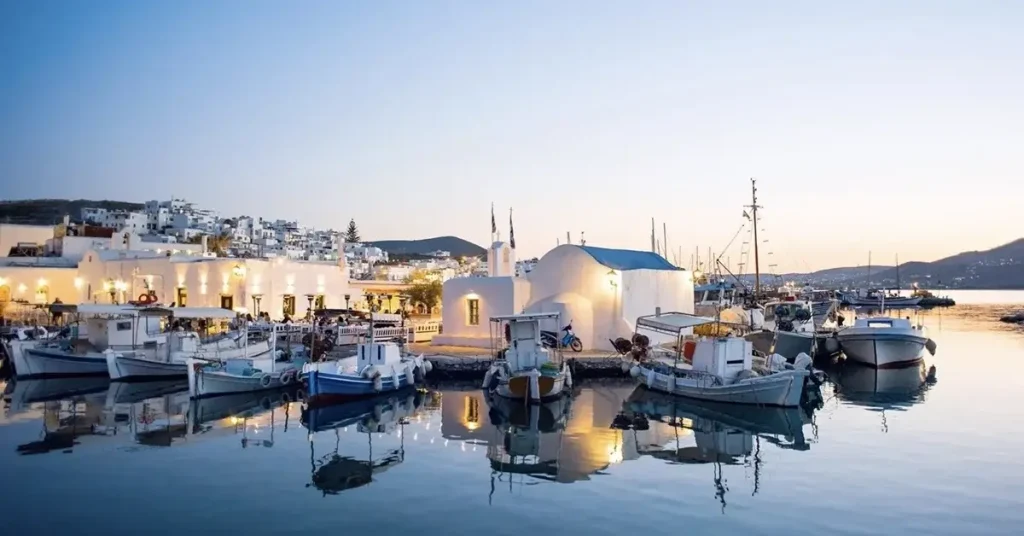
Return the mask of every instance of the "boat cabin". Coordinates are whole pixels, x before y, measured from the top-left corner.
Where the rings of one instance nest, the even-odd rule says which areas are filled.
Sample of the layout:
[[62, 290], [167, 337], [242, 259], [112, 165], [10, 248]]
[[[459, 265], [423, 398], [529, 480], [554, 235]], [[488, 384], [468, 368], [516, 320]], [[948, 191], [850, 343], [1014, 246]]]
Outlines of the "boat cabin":
[[644, 330], [665, 335], [673, 335], [676, 339], [676, 361], [689, 361], [693, 371], [709, 373], [727, 380], [735, 379], [743, 370], [752, 370], [752, 353], [753, 347], [751, 342], [739, 337], [703, 337], [695, 339], [689, 333], [694, 327], [716, 323], [715, 319], [678, 312], [671, 312], [640, 317], [637, 321], [637, 334]]
[[496, 353], [504, 352], [504, 357], [512, 372], [530, 369], [539, 369], [546, 364], [553, 362], [552, 357], [558, 355], [558, 351], [546, 348], [542, 342], [542, 334], [541, 325], [542, 321], [552, 322], [556, 327], [561, 325], [559, 313], [530, 313], [525, 314], [497, 316], [491, 318], [491, 334], [492, 346]]
[[695, 305], [718, 305], [729, 306], [732, 304], [736, 294], [736, 286], [732, 283], [720, 282], [696, 286], [694, 290]]
[[358, 345], [357, 358], [358, 356], [357, 369], [361, 371], [370, 366], [386, 366], [399, 365], [402, 361], [401, 352], [399, 347], [396, 343], [388, 341], [376, 341], [372, 340]]

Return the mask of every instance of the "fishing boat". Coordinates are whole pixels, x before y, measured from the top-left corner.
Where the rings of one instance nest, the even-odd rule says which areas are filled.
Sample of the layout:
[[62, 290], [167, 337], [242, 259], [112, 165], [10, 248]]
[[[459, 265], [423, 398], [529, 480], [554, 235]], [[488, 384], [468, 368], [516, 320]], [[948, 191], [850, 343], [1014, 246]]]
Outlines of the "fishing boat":
[[934, 356], [936, 344], [927, 336], [926, 328], [919, 325], [914, 326], [908, 318], [866, 317], [857, 319], [853, 325], [839, 332], [837, 336], [841, 349], [848, 359], [876, 368], [893, 368], [911, 365], [922, 361], [925, 348]]
[[271, 353], [257, 357], [245, 357], [212, 362], [204, 359], [187, 358], [187, 374], [191, 398], [279, 389], [301, 381], [302, 368], [307, 362], [305, 352], [294, 351], [291, 356], [280, 355], [276, 347], [276, 331], [272, 330], [271, 338], [272, 348]]
[[355, 360], [347, 359], [306, 364], [303, 368], [305, 383], [311, 403], [320, 404], [355, 398], [368, 397], [413, 386], [424, 381], [426, 375], [432, 368], [432, 364], [421, 356], [403, 355], [400, 345], [392, 340], [377, 340], [374, 335], [375, 330], [371, 327], [368, 332], [368, 341], [358, 345]]
[[[16, 377], [91, 375], [108, 375], [106, 351], [110, 350], [128, 355], [153, 351], [157, 345], [166, 343], [166, 334], [161, 334], [159, 318], [139, 314], [134, 306], [99, 304], [83, 304], [75, 308], [80, 321], [68, 327], [66, 336], [51, 337], [45, 339], [13, 340], [8, 343], [7, 351], [13, 362]], [[84, 339], [79, 337], [79, 325], [84, 317], [86, 335]]]
[[560, 347], [546, 348], [542, 341], [541, 321], [553, 322], [555, 326], [562, 326], [559, 313], [526, 313], [491, 317], [491, 343], [496, 359], [485, 374], [482, 387], [501, 396], [536, 403], [561, 397], [569, 393], [572, 386], [571, 372], [562, 357]]
[[[310, 460], [312, 468], [311, 483], [306, 487], [314, 487], [322, 492], [323, 496], [332, 495], [370, 484], [376, 476], [404, 461], [404, 433], [398, 430], [399, 448], [388, 448], [374, 452], [374, 436], [389, 435], [406, 424], [423, 402], [423, 397], [413, 389], [406, 389], [403, 396], [397, 397], [395, 393], [333, 405], [304, 409], [301, 422], [310, 432]], [[368, 443], [366, 455], [344, 456], [340, 453], [340, 429], [355, 425], [358, 432], [366, 434]], [[328, 454], [318, 457], [315, 453], [315, 440], [317, 435], [329, 431], [334, 431], [334, 448]]]
[[[637, 321], [632, 349], [623, 356], [623, 368], [641, 384], [652, 390], [701, 400], [770, 406], [793, 407], [799, 405], [805, 384], [811, 376], [811, 358], [802, 355], [792, 364], [786, 363], [785, 358], [776, 354], [763, 358], [758, 357], [756, 369], [752, 342], [738, 337], [694, 337], [688, 334], [694, 327], [718, 322], [716, 320], [680, 312], [671, 312], [639, 317]], [[654, 338], [669, 339], [661, 344], [652, 345], [651, 338], [641, 331], [650, 332]]]
[[[201, 340], [198, 333], [191, 331], [172, 331], [167, 334], [167, 344], [158, 346], [154, 351], [128, 353], [111, 351], [105, 352], [108, 374], [113, 381], [123, 380], [165, 378], [186, 378], [188, 373], [186, 361], [190, 358], [199, 360], [214, 361], [242, 358], [257, 358], [271, 353], [275, 334], [272, 328], [268, 336], [251, 336], [246, 324], [237, 335], [233, 332], [205, 341]], [[179, 320], [199, 319], [212, 321], [234, 319], [236, 315], [233, 311], [220, 308], [160, 308], [152, 307], [139, 311], [140, 315], [169, 317]]]
[[853, 292], [837, 292], [843, 303], [850, 306], [859, 307], [878, 307], [884, 301], [886, 307], [894, 308], [897, 307], [911, 307], [916, 306], [921, 302], [922, 298], [918, 296], [913, 297], [901, 296], [897, 294], [887, 294], [885, 290], [877, 289], [863, 289]]

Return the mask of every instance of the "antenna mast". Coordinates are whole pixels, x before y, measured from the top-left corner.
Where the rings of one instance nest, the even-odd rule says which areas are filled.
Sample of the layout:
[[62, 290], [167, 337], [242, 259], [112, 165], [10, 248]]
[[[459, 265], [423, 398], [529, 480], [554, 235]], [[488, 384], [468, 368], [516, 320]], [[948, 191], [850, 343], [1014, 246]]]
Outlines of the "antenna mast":
[[756, 194], [757, 190], [756, 185], [756, 179], [751, 178], [752, 196], [752, 205], [748, 206], [752, 211], [753, 232], [755, 264], [755, 299], [760, 293], [760, 283], [759, 260], [758, 243], [757, 230], [758, 226], [757, 219], [757, 212], [758, 208], [762, 208], [757, 204], [757, 198]]

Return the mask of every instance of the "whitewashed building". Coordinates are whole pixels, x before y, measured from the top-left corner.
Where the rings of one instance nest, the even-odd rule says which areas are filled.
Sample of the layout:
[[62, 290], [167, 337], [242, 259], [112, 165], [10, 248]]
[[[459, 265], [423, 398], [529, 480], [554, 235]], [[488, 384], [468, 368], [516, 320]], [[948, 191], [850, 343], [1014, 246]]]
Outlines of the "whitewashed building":
[[[485, 347], [489, 344], [490, 333], [489, 318], [493, 316], [530, 312], [559, 312], [563, 323], [572, 322], [575, 333], [587, 349], [612, 349], [609, 339], [628, 337], [633, 333], [636, 319], [643, 315], [654, 314], [657, 310], [693, 313], [693, 274], [673, 265], [656, 253], [588, 246], [564, 245], [555, 248], [542, 257], [527, 275], [515, 277], [515, 252], [506, 244], [497, 241], [488, 252], [489, 276], [452, 279], [444, 283], [442, 301], [443, 334], [434, 338], [434, 344]], [[549, 325], [542, 329], [560, 330], [562, 326]]]

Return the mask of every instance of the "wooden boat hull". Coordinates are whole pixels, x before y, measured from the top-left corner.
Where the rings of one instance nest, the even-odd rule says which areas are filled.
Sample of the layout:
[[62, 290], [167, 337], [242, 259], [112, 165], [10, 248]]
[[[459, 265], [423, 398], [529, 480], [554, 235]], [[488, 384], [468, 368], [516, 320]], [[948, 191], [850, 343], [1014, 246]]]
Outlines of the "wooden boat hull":
[[410, 377], [406, 371], [381, 378], [381, 390], [376, 390], [374, 380], [355, 375], [341, 374], [332, 374], [313, 369], [309, 371], [305, 379], [309, 397], [311, 402], [324, 403], [376, 396], [381, 394], [405, 389], [414, 386], [416, 382], [414, 375]]
[[187, 370], [190, 395], [193, 398], [230, 394], [247, 393], [279, 389], [296, 383], [296, 377], [300, 371], [295, 367], [257, 375], [242, 375], [220, 370], [210, 370], [203, 367], [206, 363], [198, 360], [189, 359], [187, 363]]
[[765, 406], [792, 407], [799, 406], [805, 383], [810, 373], [806, 370], [789, 370], [769, 375], [749, 379], [726, 385], [715, 385], [711, 377], [694, 380], [676, 377], [673, 386], [670, 381], [670, 375], [641, 364], [636, 366], [639, 370], [636, 376], [639, 383], [651, 390], [694, 399], [707, 401]]
[[[13, 352], [16, 377], [22, 378], [27, 377], [53, 376], [108, 375], [106, 358], [103, 354], [94, 352], [86, 354], [71, 354], [56, 348], [41, 348], [34, 345], [21, 347]], [[24, 343], [14, 342], [11, 347], [20, 346]]]
[[188, 374], [187, 365], [183, 362], [179, 363], [169, 362], [162, 362], [117, 354], [107, 354], [108, 373], [112, 381], [120, 381], [133, 379], [154, 378], [186, 378]]

